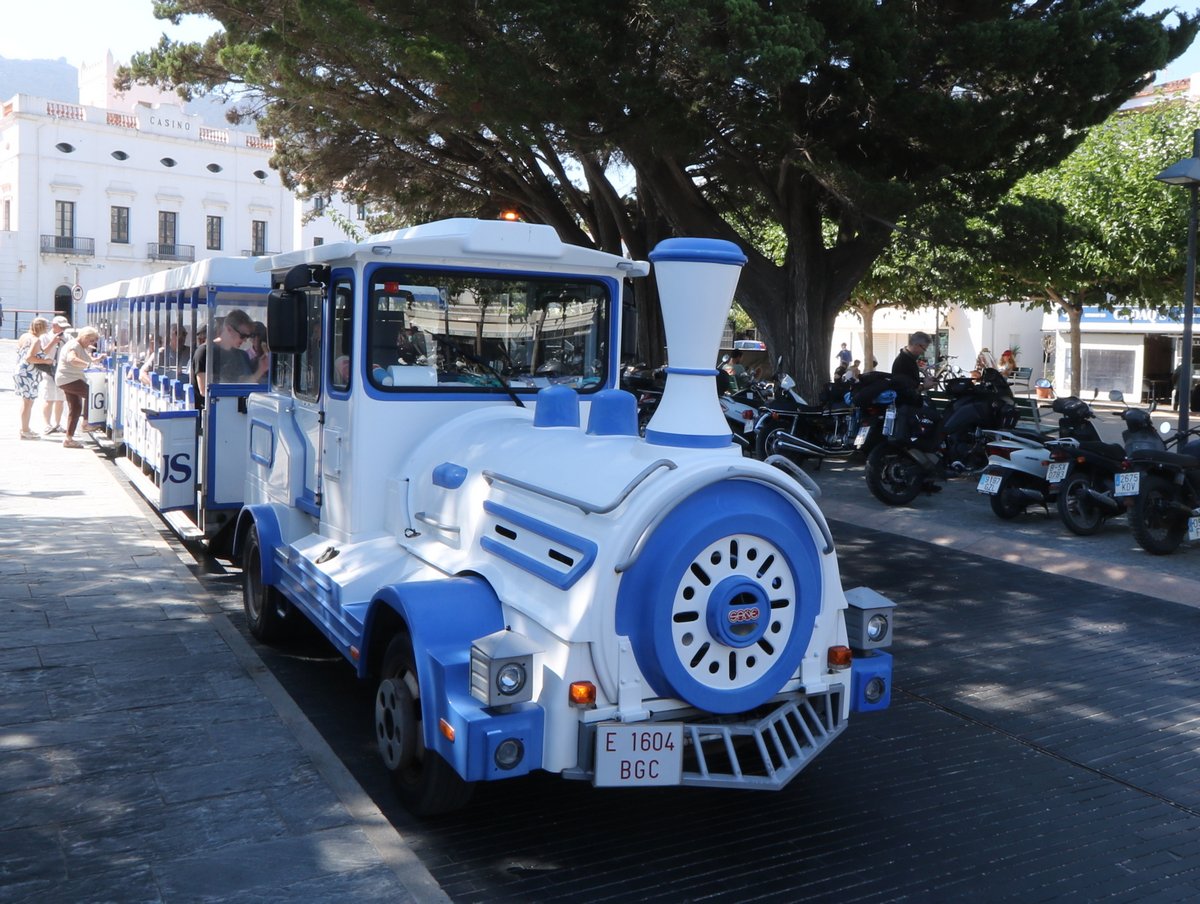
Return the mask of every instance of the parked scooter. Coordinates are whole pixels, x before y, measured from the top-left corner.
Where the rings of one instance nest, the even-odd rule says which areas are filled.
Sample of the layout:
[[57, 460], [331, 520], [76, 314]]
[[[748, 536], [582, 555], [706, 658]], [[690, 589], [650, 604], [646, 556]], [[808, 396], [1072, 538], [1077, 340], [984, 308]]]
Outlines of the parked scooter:
[[938, 482], [949, 472], [967, 473], [980, 470], [987, 462], [982, 430], [1007, 428], [1014, 425], [1019, 417], [1009, 383], [995, 369], [987, 368], [979, 381], [968, 379], [951, 380], [946, 386], [952, 400], [942, 416], [930, 405], [914, 405], [907, 397], [890, 407], [884, 423], [884, 440], [869, 453], [866, 470], [868, 490], [879, 500], [890, 505], [905, 505], [923, 491], [935, 492], [941, 488]]
[[[1193, 541], [1200, 540], [1200, 438], [1200, 427], [1193, 427], [1182, 437], [1176, 437], [1174, 451], [1148, 449], [1130, 452], [1130, 460], [1141, 472], [1139, 491], [1130, 514], [1132, 532], [1139, 545], [1151, 554], [1162, 555], [1173, 553], [1186, 538]], [[1169, 433], [1171, 426], [1165, 422], [1160, 429]]]
[[988, 466], [981, 477], [977, 488], [978, 492], [987, 494], [994, 514], [1005, 520], [1015, 518], [1031, 505], [1047, 507], [1058, 496], [1060, 482], [1051, 478], [1050, 467], [1054, 454], [1069, 455], [1085, 442], [1103, 445], [1091, 420], [1094, 416], [1092, 409], [1077, 397], [1055, 399], [1051, 409], [1060, 415], [1058, 438], [1050, 439], [1028, 431], [988, 432]]
[[642, 365], [624, 367], [621, 374], [620, 383], [621, 388], [632, 393], [637, 401], [637, 417], [639, 433], [644, 436], [646, 426], [652, 417], [662, 397], [665, 384], [665, 373], [663, 368], [650, 368]]
[[[1165, 443], [1154, 430], [1149, 412], [1128, 407], [1121, 415], [1127, 427], [1122, 434], [1122, 444], [1087, 441], [1080, 442], [1077, 449], [1053, 451], [1047, 479], [1059, 483], [1057, 502], [1060, 519], [1069, 530], [1080, 536], [1092, 535], [1101, 530], [1108, 519], [1121, 516], [1131, 508], [1138, 494], [1140, 474], [1128, 456], [1136, 452], [1148, 450], [1165, 450]], [[1115, 390], [1109, 395], [1112, 401], [1123, 401], [1123, 395]]]

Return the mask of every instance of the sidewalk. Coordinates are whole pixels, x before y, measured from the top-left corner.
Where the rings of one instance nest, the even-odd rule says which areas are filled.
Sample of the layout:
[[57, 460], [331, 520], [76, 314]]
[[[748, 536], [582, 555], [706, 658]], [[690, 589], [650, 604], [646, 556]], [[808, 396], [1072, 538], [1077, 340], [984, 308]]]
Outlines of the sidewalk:
[[[86, 449], [63, 449], [60, 436], [35, 442], [19, 440], [18, 406], [10, 376], [13, 342], [0, 342], [0, 724], [0, 899], [7, 901], [246, 901], [339, 900], [446, 901], [445, 895], [221, 612], [203, 598], [199, 584], [162, 535], [162, 526], [114, 473], [113, 465], [85, 439]], [[40, 401], [30, 423], [42, 428]]]

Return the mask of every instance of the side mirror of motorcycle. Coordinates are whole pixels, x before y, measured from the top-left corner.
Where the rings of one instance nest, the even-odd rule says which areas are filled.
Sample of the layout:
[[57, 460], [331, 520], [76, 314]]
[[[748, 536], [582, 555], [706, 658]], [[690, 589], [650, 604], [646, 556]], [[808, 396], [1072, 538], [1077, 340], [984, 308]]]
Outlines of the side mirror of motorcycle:
[[1124, 402], [1124, 396], [1122, 391], [1118, 389], [1114, 389], [1109, 391], [1109, 400], [1115, 402]]
[[1159, 426], [1159, 432], [1168, 437], [1175, 429], [1169, 421], [1162, 421]]

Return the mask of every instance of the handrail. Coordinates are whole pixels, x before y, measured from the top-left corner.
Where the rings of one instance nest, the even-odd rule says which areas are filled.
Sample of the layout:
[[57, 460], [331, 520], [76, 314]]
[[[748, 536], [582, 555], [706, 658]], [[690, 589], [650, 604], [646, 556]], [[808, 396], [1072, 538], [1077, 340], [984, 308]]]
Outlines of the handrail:
[[617, 508], [630, 494], [639, 485], [653, 473], [663, 467], [673, 471], [678, 467], [674, 462], [667, 459], [659, 459], [650, 465], [632, 479], [616, 498], [608, 505], [600, 506], [537, 486], [524, 481], [488, 470], [483, 471], [482, 475], [489, 484], [502, 483], [578, 508], [586, 514], [606, 514]]

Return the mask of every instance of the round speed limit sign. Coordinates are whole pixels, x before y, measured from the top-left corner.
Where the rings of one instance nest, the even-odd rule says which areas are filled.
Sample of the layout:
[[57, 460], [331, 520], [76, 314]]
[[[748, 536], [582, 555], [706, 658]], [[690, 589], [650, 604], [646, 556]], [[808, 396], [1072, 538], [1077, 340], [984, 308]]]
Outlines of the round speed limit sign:
[[81, 285], [75, 284], [72, 289], [72, 298], [76, 301], [80, 301], [83, 296], [83, 291]]

